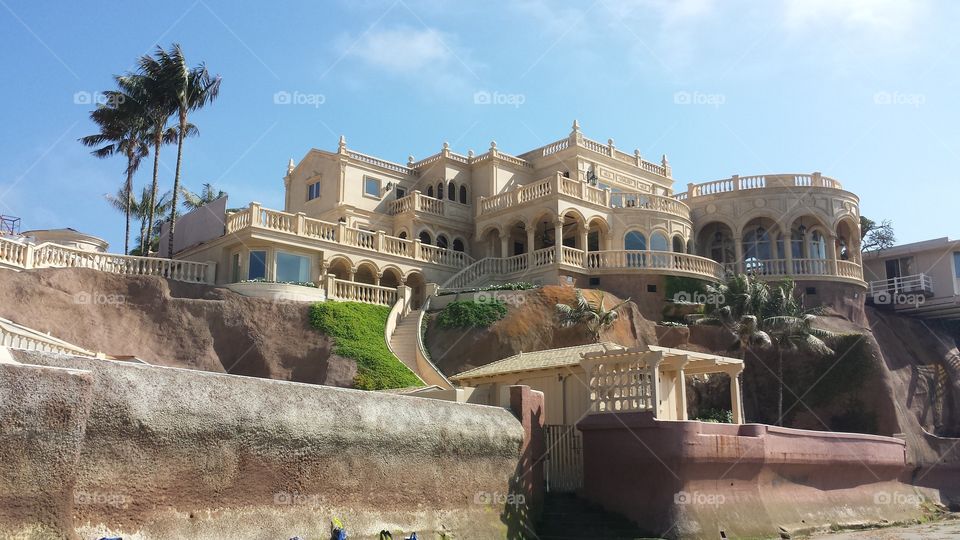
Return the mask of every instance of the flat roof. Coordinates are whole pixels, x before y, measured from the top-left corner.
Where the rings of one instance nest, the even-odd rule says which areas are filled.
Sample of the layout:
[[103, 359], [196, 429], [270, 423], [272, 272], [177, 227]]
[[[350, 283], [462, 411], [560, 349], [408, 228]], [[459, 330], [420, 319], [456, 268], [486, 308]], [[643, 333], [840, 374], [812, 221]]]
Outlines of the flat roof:
[[960, 241], [956, 240], [950, 240], [948, 236], [939, 238], [899, 245], [884, 249], [869, 251], [863, 253], [863, 259], [874, 258], [880, 258], [897, 256], [937, 249], [948, 249], [954, 246], [960, 246]]

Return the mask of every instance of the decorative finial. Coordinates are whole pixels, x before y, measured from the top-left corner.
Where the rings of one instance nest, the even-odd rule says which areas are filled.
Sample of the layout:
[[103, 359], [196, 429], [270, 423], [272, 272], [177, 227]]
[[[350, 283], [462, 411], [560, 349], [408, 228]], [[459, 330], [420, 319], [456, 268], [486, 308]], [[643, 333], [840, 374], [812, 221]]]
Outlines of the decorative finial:
[[346, 140], [344, 135], [341, 135], [339, 139], [339, 148], [345, 149], [346, 147]]
[[614, 140], [611, 138], [609, 138], [608, 141], [608, 145], [611, 149], [614, 148], [615, 148]]
[[497, 144], [495, 140], [491, 140], [490, 145], [490, 149], [492, 150], [497, 148]]
[[408, 155], [408, 160], [407, 162], [408, 166], [412, 166], [415, 162], [414, 156], [412, 155]]
[[669, 164], [666, 154], [663, 154], [662, 157], [662, 165], [663, 167], [667, 167]]
[[288, 163], [287, 172], [288, 175], [292, 173], [293, 172], [295, 168], [295, 164], [293, 159], [291, 158], [290, 158]]
[[473, 158], [474, 156], [475, 155], [473, 150], [471, 149], [469, 149], [468, 152], [468, 158]]
[[580, 126], [577, 119], [575, 119], [573, 123], [572, 130], [574, 132], [579, 132], [580, 130]]
[[442, 146], [442, 149], [445, 150], [449, 150], [449, 143], [445, 141]]
[[641, 155], [639, 149], [635, 149], [634, 154], [635, 157], [639, 160], [641, 159]]

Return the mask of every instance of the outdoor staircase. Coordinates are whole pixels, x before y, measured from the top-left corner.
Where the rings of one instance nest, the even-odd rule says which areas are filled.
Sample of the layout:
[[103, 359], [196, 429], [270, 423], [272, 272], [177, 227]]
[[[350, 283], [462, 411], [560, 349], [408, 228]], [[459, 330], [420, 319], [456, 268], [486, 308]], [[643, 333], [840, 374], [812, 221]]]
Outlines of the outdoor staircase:
[[650, 537], [645, 535], [630, 521], [621, 515], [608, 512], [596, 505], [569, 493], [554, 493], [546, 494], [542, 517], [537, 526], [536, 534], [539, 540], [578, 540], [587, 538], [613, 540], [631, 540]]
[[417, 341], [419, 328], [418, 323], [420, 315], [420, 311], [410, 311], [399, 322], [390, 339], [390, 347], [396, 356], [414, 373], [422, 378], [417, 362], [417, 349], [418, 345]]

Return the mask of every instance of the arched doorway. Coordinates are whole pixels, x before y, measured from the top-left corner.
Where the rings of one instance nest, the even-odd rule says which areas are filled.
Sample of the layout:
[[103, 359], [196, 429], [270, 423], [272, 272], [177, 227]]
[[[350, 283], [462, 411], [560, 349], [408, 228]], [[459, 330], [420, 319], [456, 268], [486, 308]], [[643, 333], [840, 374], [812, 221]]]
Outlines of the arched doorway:
[[411, 309], [416, 310], [421, 308], [425, 300], [425, 280], [421, 272], [413, 271], [406, 277], [406, 285], [412, 289]]
[[432, 242], [431, 236], [429, 232], [424, 230], [419, 233], [418, 238], [420, 240], [421, 244], [430, 245]]
[[607, 250], [609, 247], [609, 226], [604, 219], [598, 217], [591, 219], [587, 226], [587, 234], [586, 251], [596, 251]]
[[724, 223], [718, 222], [710, 222], [701, 229], [696, 244], [700, 256], [709, 258], [723, 265], [728, 271], [733, 271], [736, 267], [736, 251], [732, 229]]
[[352, 265], [349, 260], [340, 257], [330, 260], [327, 271], [328, 275], [332, 275], [338, 279], [343, 280], [351, 280], [352, 276]]
[[383, 270], [380, 280], [380, 286], [395, 288], [399, 286], [402, 282], [402, 276], [399, 270], [392, 268], [387, 268]]
[[378, 284], [379, 278], [377, 269], [373, 264], [364, 262], [358, 265], [354, 278], [354, 282], [374, 285]]

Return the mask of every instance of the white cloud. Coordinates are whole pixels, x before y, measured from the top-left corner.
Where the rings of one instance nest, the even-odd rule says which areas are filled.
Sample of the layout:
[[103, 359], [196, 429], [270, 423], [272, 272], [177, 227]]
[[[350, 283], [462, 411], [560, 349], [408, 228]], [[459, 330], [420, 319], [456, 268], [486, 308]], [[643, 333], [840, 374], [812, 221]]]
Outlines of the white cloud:
[[449, 37], [433, 28], [416, 29], [408, 27], [397, 27], [397, 28], [373, 31], [356, 39], [356, 43], [350, 53], [375, 67], [393, 72], [404, 73], [430, 67], [440, 67], [454, 61], [455, 56], [447, 44]]
[[795, 30], [839, 24], [851, 30], [859, 30], [869, 32], [891, 33], [899, 35], [912, 28], [918, 19], [928, 10], [928, 0], [787, 0], [784, 15], [784, 24], [788, 29]]

